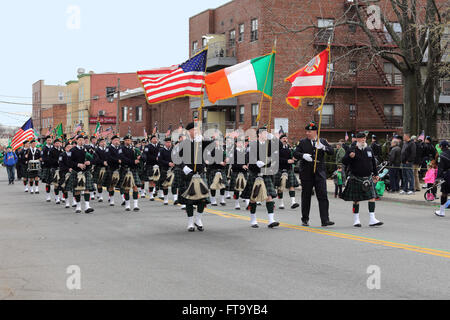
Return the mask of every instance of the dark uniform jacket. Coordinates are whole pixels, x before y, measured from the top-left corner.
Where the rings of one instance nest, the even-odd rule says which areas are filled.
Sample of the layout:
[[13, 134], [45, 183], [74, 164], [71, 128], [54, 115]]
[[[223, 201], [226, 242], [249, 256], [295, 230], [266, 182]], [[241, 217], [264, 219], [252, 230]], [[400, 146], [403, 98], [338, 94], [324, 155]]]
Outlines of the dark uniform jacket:
[[[196, 173], [203, 174], [206, 167], [202, 158], [202, 153], [205, 149], [211, 142], [207, 141], [195, 142], [189, 138], [188, 138], [180, 143], [179, 155], [182, 159], [181, 167], [182, 169], [186, 166], [193, 170], [188, 176], [191, 176]], [[197, 154], [196, 167], [194, 164], [194, 160], [196, 152], [195, 145], [198, 145], [197, 150]], [[184, 156], [188, 152], [190, 153], [187, 157], [185, 162]]]
[[27, 159], [25, 157], [26, 154], [29, 149], [22, 149], [18, 154], [19, 162], [21, 166], [25, 166], [27, 161]]
[[143, 154], [142, 152], [142, 157], [145, 162], [147, 167], [153, 167], [153, 166], [158, 164], [158, 163], [157, 159], [160, 148], [160, 144], [156, 144], [156, 146], [152, 144], [148, 144], [144, 149]]
[[[224, 149], [220, 146], [215, 146], [215, 148], [211, 150], [211, 151], [210, 155], [212, 159], [215, 159], [217, 155], [217, 159], [222, 159], [220, 160], [222, 161], [218, 160], [213, 163], [210, 163], [208, 166], [209, 169], [223, 169], [226, 167], [221, 165], [220, 166], [220, 162], [225, 162], [224, 151]], [[211, 142], [214, 143], [216, 142]]]
[[450, 182], [450, 149], [444, 149], [440, 155], [439, 159], [438, 170], [438, 178], [440, 178], [445, 179], [447, 184], [449, 184]]
[[[350, 174], [352, 174], [358, 177], [368, 177], [372, 175], [374, 176], [378, 176], [376, 165], [375, 157], [371, 148], [367, 147], [362, 150], [356, 147], [354, 148], [350, 148], [346, 154], [343, 159], [343, 164], [348, 166]], [[353, 152], [355, 153], [355, 157], [351, 158], [349, 154]]]
[[[274, 155], [272, 152], [272, 144], [270, 140], [268, 140], [262, 143], [259, 141], [253, 141], [249, 143], [248, 154], [249, 165], [248, 166], [250, 172], [258, 174], [261, 173], [267, 173], [267, 175], [273, 174], [269, 169], [275, 160], [279, 155], [279, 150], [273, 150]], [[263, 167], [259, 168], [256, 163], [257, 161], [261, 161], [265, 164]], [[260, 155], [260, 150], [262, 150], [261, 153], [263, 155]], [[272, 158], [268, 158], [271, 156], [272, 155]], [[276, 151], [278, 154], [275, 154]]]
[[106, 151], [107, 147], [106, 146], [103, 150], [101, 147], [97, 147], [95, 150], [94, 159], [93, 164], [100, 167], [105, 167], [104, 162], [108, 160], [108, 155]]
[[287, 145], [285, 146], [280, 142], [279, 156], [280, 164], [279, 169], [282, 170], [290, 170], [293, 168], [292, 164], [290, 164], [289, 165], [288, 160], [290, 160], [294, 157], [292, 155], [292, 151], [289, 145], [285, 144]]
[[77, 165], [71, 160], [72, 151], [67, 152], [65, 151], [61, 153], [59, 157], [59, 163], [60, 175], [66, 174], [69, 170], [70, 169]]
[[72, 169], [76, 171], [77, 172], [90, 170], [87, 166], [85, 170], [83, 170], [77, 166], [79, 165], [77, 164], [84, 164], [86, 160], [86, 152], [85, 148], [76, 146], [74, 146], [71, 150], [71, 155], [70, 159], [72, 163]]
[[242, 167], [247, 164], [249, 160], [248, 157], [248, 153], [246, 153], [245, 147], [240, 150], [236, 148], [234, 148], [230, 162], [232, 166], [232, 171], [235, 172], [246, 172], [246, 170]]
[[162, 169], [167, 170], [170, 168], [169, 165], [170, 162], [172, 162], [172, 148], [168, 149], [165, 148], [167, 147], [164, 147], [160, 149], [158, 156], [158, 164]]
[[118, 170], [120, 166], [119, 159], [119, 152], [120, 146], [118, 147], [117, 148], [112, 145], [110, 145], [110, 146], [106, 148], [107, 158], [107, 162], [110, 169], [114, 171], [114, 170]]
[[121, 146], [118, 152], [119, 160], [120, 158], [122, 167], [126, 168], [135, 169], [137, 168], [137, 163], [136, 165], [135, 161], [137, 158], [135, 155], [134, 147], [132, 146], [128, 146], [128, 147], [124, 145], [125, 146]]
[[27, 164], [29, 160], [39, 160], [41, 157], [41, 152], [40, 150], [36, 148], [35, 151], [34, 155], [33, 156], [32, 149], [33, 148], [29, 148], [26, 152], [25, 155], [29, 155], [27, 156], [29, 157], [25, 158]]
[[[49, 156], [47, 161], [49, 162], [49, 167], [52, 168], [58, 168], [59, 162], [58, 164], [60, 155], [64, 152], [61, 147], [60, 149], [53, 147], [52, 147], [49, 152]], [[43, 158], [44, 160], [44, 157]]]
[[[316, 152], [316, 148], [313, 145], [311, 140], [305, 138], [300, 141], [299, 144], [294, 152], [294, 157], [300, 161], [300, 170], [299, 174], [301, 180], [314, 180], [314, 162]], [[326, 168], [324, 160], [325, 154], [332, 155], [334, 154], [334, 149], [330, 146], [326, 140], [321, 138], [320, 141], [326, 148], [325, 150], [319, 150], [318, 153], [317, 160], [316, 175], [319, 175], [321, 178], [326, 179]], [[303, 159], [303, 154], [310, 154], [314, 161], [310, 162]]]
[[50, 159], [50, 152], [53, 148], [53, 146], [49, 145], [45, 145], [42, 150], [42, 167], [45, 168], [49, 168], [53, 167], [51, 162]]

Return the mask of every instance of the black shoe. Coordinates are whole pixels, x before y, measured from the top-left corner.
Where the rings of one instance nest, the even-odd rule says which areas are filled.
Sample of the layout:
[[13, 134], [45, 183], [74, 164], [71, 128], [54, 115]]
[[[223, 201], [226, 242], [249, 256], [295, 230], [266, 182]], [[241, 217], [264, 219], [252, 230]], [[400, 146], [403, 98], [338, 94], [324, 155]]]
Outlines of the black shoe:
[[195, 232], [195, 228], [194, 227], [190, 227], [189, 229], [188, 227], [188, 232]]
[[75, 213], [80, 214], [81, 214], [81, 210], [76, 210]]
[[180, 202], [177, 200], [176, 201], [175, 200], [173, 204], [176, 205]]
[[352, 226], [357, 227], [359, 228], [363, 226], [360, 224], [356, 224]]
[[182, 207], [184, 208], [181, 208], [181, 210], [186, 210], [186, 207]]
[[39, 194], [39, 191], [36, 191], [35, 194]]
[[279, 226], [279, 222], [274, 222], [270, 224], [269, 223], [268, 228], [273, 228]]
[[126, 208], [125, 211], [128, 212], [132, 210], [130, 208]]
[[203, 226], [200, 226], [195, 223], [196, 224], [194, 224], [196, 228], [197, 226], [198, 231], [204, 231], [204, 230]]
[[164, 203], [165, 206], [169, 205], [167, 204], [169, 203]]
[[331, 226], [335, 224], [335, 223], [331, 221], [326, 221], [328, 222], [322, 223], [322, 227]]
[[85, 210], [85, 214], [89, 214], [95, 211], [94, 210], [93, 208], [87, 208], [89, 209]]
[[136, 207], [132, 209], [134, 210], [132, 211], [136, 212], [140, 211], [140, 208]]
[[49, 200], [46, 200], [46, 202], [51, 202], [50, 198]]
[[124, 200], [121, 204], [121, 206], [125, 206], [126, 202]]
[[302, 226], [309, 226], [309, 225], [308, 221], [306, 221], [302, 220]]
[[250, 226], [253, 228], [259, 228], [259, 225], [258, 224], [254, 224]]
[[283, 207], [279, 207], [279, 209], [284, 210], [285, 209], [284, 205]]
[[150, 201], [155, 201], [155, 199], [154, 198], [150, 198]]
[[294, 203], [291, 207], [291, 209], [294, 209], [299, 207], [300, 205], [298, 203]]
[[379, 223], [368, 225], [371, 227], [380, 226], [384, 224], [383, 222], [377, 222]]
[[225, 206], [226, 206], [226, 203], [222, 203], [221, 201], [220, 205]]
[[218, 204], [216, 203], [214, 204], [211, 205], [213, 206], [218, 206]]
[[103, 199], [99, 199], [98, 201], [99, 203], [103, 202]]

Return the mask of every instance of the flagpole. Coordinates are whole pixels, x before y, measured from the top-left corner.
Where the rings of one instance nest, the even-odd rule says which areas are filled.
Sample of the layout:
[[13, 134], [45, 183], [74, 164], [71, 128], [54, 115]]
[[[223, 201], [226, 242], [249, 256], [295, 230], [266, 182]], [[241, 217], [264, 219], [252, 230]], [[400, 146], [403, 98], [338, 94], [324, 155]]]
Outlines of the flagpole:
[[[262, 102], [264, 95], [265, 90], [269, 71], [270, 71], [271, 64], [273, 57], [273, 56], [276, 52], [277, 38], [275, 38], [274, 43], [274, 45], [272, 51], [272, 55], [269, 63], [269, 67], [267, 72], [265, 84], [263, 90], [262, 98], [261, 101], [260, 112], [261, 114], [262, 108]], [[269, 115], [267, 133], [270, 133], [271, 121], [272, 114], [273, 98], [273, 93], [272, 91], [272, 96], [269, 102]], [[268, 154], [268, 142], [266, 139], [266, 155], [265, 159], [267, 162]], [[265, 168], [265, 174], [267, 174], [267, 165]], [[275, 61], [274, 63], [274, 71], [275, 69]], [[272, 90], [273, 88], [273, 81], [272, 83]], [[258, 120], [258, 126], [259, 124], [259, 118]], [[259, 113], [258, 117], [260, 117]]]
[[[328, 41], [328, 45], [327, 49], [328, 53], [327, 70], [328, 68], [327, 77], [327, 82], [323, 98], [322, 99], [320, 107], [315, 111], [318, 111], [319, 109], [320, 113], [319, 126], [318, 131], [317, 142], [320, 143], [320, 139], [321, 127], [323, 115], [323, 107], [328, 91], [331, 80], [330, 74], [331, 74], [330, 62], [331, 60], [331, 52], [330, 48], [331, 44], [331, 36]], [[318, 150], [320, 150], [316, 148], [315, 158], [314, 163], [314, 173], [316, 172], [317, 166]]]
[[[258, 115], [256, 120], [257, 124], [258, 128], [262, 112], [262, 105], [264, 97], [264, 95], [267, 83], [268, 77], [271, 67], [273, 56], [276, 52], [276, 48], [277, 40], [275, 37], [274, 44], [274, 45], [272, 49], [271, 56], [267, 70], [266, 75], [265, 81], [263, 89], [259, 106], [259, 110]], [[273, 104], [272, 103], [272, 99], [270, 99], [270, 104]], [[270, 106], [271, 109], [271, 105]]]
[[[201, 104], [199, 108], [197, 109], [198, 115], [198, 125], [200, 126], [200, 130], [201, 132], [202, 120], [202, 112], [204, 105], [205, 85], [205, 79], [204, 79], [201, 90]], [[194, 164], [194, 174], [196, 171], [197, 163], [198, 147], [198, 143], [196, 143], [195, 138], [195, 133], [194, 136], [195, 151]], [[206, 77], [206, 74], [208, 66], [208, 45], [207, 44], [203, 51], [206, 51], [205, 64], [205, 68], [204, 72]]]

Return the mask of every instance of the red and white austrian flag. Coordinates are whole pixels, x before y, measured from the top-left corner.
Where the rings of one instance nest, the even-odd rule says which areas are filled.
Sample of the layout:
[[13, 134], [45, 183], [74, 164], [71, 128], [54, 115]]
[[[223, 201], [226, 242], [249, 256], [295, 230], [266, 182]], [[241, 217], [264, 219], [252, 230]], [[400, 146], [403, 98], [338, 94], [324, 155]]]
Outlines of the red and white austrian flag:
[[286, 99], [287, 103], [296, 109], [301, 105], [301, 100], [304, 98], [323, 98], [325, 91], [327, 70], [329, 55], [329, 49], [327, 49], [313, 58], [308, 64], [285, 79], [286, 82], [290, 82], [292, 86]]

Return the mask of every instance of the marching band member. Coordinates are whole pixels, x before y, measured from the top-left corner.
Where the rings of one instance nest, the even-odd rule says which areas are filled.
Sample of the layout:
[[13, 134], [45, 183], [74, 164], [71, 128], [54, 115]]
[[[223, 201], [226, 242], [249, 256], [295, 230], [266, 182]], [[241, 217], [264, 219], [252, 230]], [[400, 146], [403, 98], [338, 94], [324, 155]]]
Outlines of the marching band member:
[[223, 147], [218, 139], [212, 140], [215, 145], [214, 149], [207, 152], [209, 156], [213, 159], [213, 163], [205, 159], [205, 164], [207, 165], [207, 169], [208, 185], [210, 189], [211, 197], [211, 206], [217, 206], [216, 193], [218, 189], [220, 193], [220, 204], [225, 207], [226, 203], [225, 201], [226, 179], [226, 169], [227, 159], [224, 159], [224, 152]]
[[[62, 142], [58, 139], [56, 139], [53, 144], [53, 146], [50, 150], [48, 159], [50, 162], [50, 166], [51, 166], [49, 178], [47, 183], [54, 183], [55, 204], [60, 204], [61, 200], [59, 194], [59, 189], [58, 182], [53, 180], [55, 180], [56, 171], [58, 170], [59, 164], [59, 158], [63, 151], [61, 147]], [[50, 199], [49, 194], [47, 194], [47, 198]], [[50, 184], [48, 189], [50, 192]], [[60, 174], [58, 171], [58, 175]]]
[[[59, 174], [60, 178], [59, 180], [58, 189], [62, 191], [63, 198], [65, 201], [65, 208], [70, 208], [70, 204], [68, 196], [68, 192], [72, 183], [68, 180], [70, 180], [72, 171], [73, 163], [71, 160], [71, 150], [74, 144], [70, 143], [66, 143], [65, 148], [64, 146], [65, 151], [60, 154], [59, 161]], [[76, 203], [74, 201], [75, 205], [76, 207]], [[75, 197], [73, 196], [75, 201]]]
[[143, 152], [142, 157], [145, 162], [146, 166], [146, 170], [149, 183], [149, 191], [150, 201], [154, 201], [154, 190], [156, 185], [156, 181], [153, 181], [152, 178], [154, 175], [154, 166], [157, 166], [158, 162], [157, 163], [157, 158], [159, 151], [159, 147], [157, 137], [154, 135], [152, 135], [149, 144], [145, 147]]
[[41, 181], [47, 185], [45, 186], [46, 192], [46, 201], [49, 202], [51, 201], [51, 195], [50, 197], [51, 188], [52, 172], [53, 164], [50, 159], [50, 150], [53, 148], [52, 143], [52, 139], [49, 135], [45, 139], [47, 144], [43, 147], [42, 152], [42, 164], [41, 177]]
[[359, 217], [359, 201], [369, 200], [368, 205], [370, 219], [369, 223], [369, 227], [380, 226], [384, 224], [375, 218], [375, 199], [377, 198], [374, 182], [379, 180], [375, 157], [372, 149], [366, 144], [366, 136], [363, 132], [356, 135], [356, 146], [350, 147], [343, 159], [342, 162], [345, 166], [348, 166], [348, 171], [350, 175], [342, 195], [342, 198], [346, 201], [353, 201], [354, 227], [361, 227], [361, 223]]
[[103, 191], [103, 180], [106, 175], [106, 169], [108, 165], [107, 161], [106, 142], [102, 137], [98, 141], [98, 147], [95, 148], [94, 155], [94, 162], [93, 181], [96, 186], [97, 192], [97, 196], [99, 203], [104, 201], [102, 193]]
[[138, 206], [138, 185], [142, 185], [139, 176], [138, 177], [137, 167], [141, 159], [140, 150], [138, 154], [133, 146], [131, 135], [124, 136], [124, 145], [120, 147], [119, 151], [118, 151], [120, 167], [120, 178], [119, 185], [121, 188], [121, 194], [123, 194], [125, 199], [125, 211], [131, 211], [130, 204], [130, 190], [133, 189], [133, 211], [137, 212], [140, 210]]
[[[230, 182], [230, 190], [234, 192], [235, 206], [235, 210], [240, 210], [239, 198], [245, 187], [248, 176], [248, 159], [245, 159], [248, 155], [245, 150], [243, 141], [237, 141], [236, 146], [232, 152], [232, 156], [230, 159], [230, 163], [232, 170]], [[250, 200], [246, 200], [246, 205], [248, 206]]]
[[[36, 193], [34, 194], [39, 194], [38, 185], [39, 187], [39, 168], [36, 169], [36, 168], [32, 166], [33, 163], [40, 164], [41, 152], [40, 150], [36, 148], [37, 143], [34, 139], [30, 141], [31, 147], [26, 151], [25, 156], [27, 167], [27, 176], [29, 180], [30, 190], [30, 194]], [[33, 184], [35, 184], [35, 188], [33, 190]]]
[[28, 175], [27, 160], [25, 156], [28, 152], [30, 145], [29, 141], [25, 141], [23, 144], [23, 149], [19, 152], [18, 156], [22, 173], [21, 173], [23, 181], [24, 187], [24, 192], [28, 192], [29, 191], [28, 186]]
[[279, 209], [285, 209], [283, 197], [283, 188], [289, 189], [289, 195], [291, 199], [291, 209], [299, 208], [299, 204], [295, 201], [295, 188], [299, 186], [299, 182], [295, 176], [294, 169], [293, 167], [295, 162], [291, 148], [288, 144], [288, 139], [286, 134], [282, 134], [279, 139], [280, 139], [279, 162], [280, 163], [278, 171], [274, 178], [275, 180], [275, 186], [278, 190], [278, 197], [280, 200]]
[[[173, 195], [174, 199], [174, 205], [177, 205], [179, 202], [179, 188], [184, 184], [183, 179], [184, 173], [183, 173], [181, 164], [175, 164], [174, 168], [173, 169], [174, 175], [174, 179], [171, 186], [171, 191]], [[184, 134], [180, 134], [172, 149], [172, 155], [176, 154], [180, 151], [180, 147], [181, 143], [185, 138]], [[181, 205], [182, 209], [185, 209], [185, 205]]]
[[76, 213], [81, 213], [81, 192], [84, 191], [85, 211], [83, 211], [87, 214], [93, 213], [94, 209], [90, 207], [90, 192], [93, 188], [91, 169], [91, 161], [87, 159], [89, 158], [88, 153], [84, 147], [84, 143], [85, 139], [81, 134], [76, 139], [77, 145], [72, 148], [70, 160], [72, 161], [72, 168], [73, 170], [71, 174], [72, 189], [77, 203], [76, 209]]
[[[94, 160], [95, 151], [97, 138], [95, 136], [91, 136], [90, 140], [89, 138], [90, 137], [86, 136], [84, 138], [85, 142], [83, 147], [86, 151], [86, 153], [89, 158], [90, 159]], [[90, 189], [89, 191], [90, 195], [90, 200], [95, 200], [95, 188], [93, 183], [91, 191]], [[91, 165], [89, 170], [92, 176], [94, 167], [95, 166]]]
[[119, 158], [120, 138], [116, 135], [111, 138], [111, 145], [106, 148], [107, 158], [107, 168], [103, 183], [103, 186], [107, 188], [109, 195], [109, 205], [114, 207], [115, 203], [114, 202], [115, 188], [120, 179], [119, 172], [120, 165]]
[[[277, 155], [272, 154], [272, 149], [271, 142], [274, 137], [270, 134], [267, 133], [267, 129], [265, 127], [258, 129], [257, 140], [249, 143], [248, 153], [249, 165], [248, 164], [249, 173], [247, 183], [245, 189], [242, 194], [242, 198], [246, 199], [250, 199], [249, 208], [250, 206], [251, 219], [250, 223], [252, 228], [259, 228], [256, 217], [257, 202], [266, 201], [266, 207], [269, 219], [269, 228], [273, 228], [279, 226], [279, 222], [275, 221], [274, 216], [274, 204], [273, 200], [277, 195], [273, 183], [273, 173], [271, 173], [270, 167], [272, 163], [272, 158]], [[272, 155], [270, 160], [267, 156]], [[273, 154], [277, 151], [273, 150]]]
[[165, 143], [164, 147], [160, 149], [157, 159], [158, 159], [158, 164], [160, 168], [160, 176], [159, 185], [163, 188], [164, 201], [164, 205], [168, 205], [168, 186], [163, 186], [165, 180], [167, 179], [168, 171], [173, 169], [175, 165], [172, 161], [172, 142], [170, 137], [168, 137], [164, 140]]

